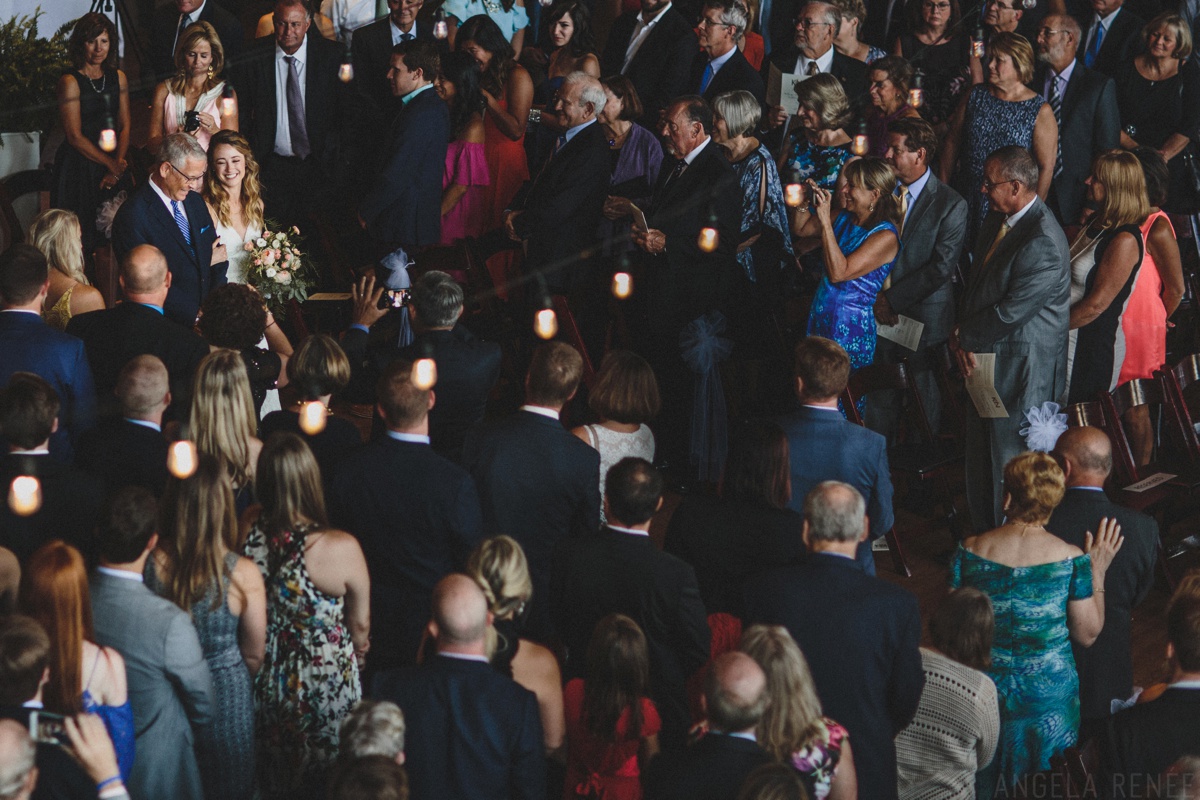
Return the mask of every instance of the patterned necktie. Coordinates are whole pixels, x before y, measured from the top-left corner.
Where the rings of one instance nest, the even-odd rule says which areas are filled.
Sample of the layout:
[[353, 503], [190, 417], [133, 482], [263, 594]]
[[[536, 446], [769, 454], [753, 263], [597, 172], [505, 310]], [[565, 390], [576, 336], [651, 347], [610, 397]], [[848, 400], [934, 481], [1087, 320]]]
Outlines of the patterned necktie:
[[1062, 143], [1062, 110], [1061, 112], [1062, 98], [1059, 89], [1059, 76], [1052, 74], [1050, 80], [1050, 88], [1048, 101], [1059, 127], [1059, 135], [1057, 139], [1057, 150], [1054, 177], [1056, 177], [1062, 172], [1062, 153], [1061, 149]]
[[1085, 54], [1084, 63], [1086, 67], [1091, 68], [1094, 64], [1098, 56], [1106, 31], [1103, 22], [1097, 19], [1095, 35]]
[[680, 176], [685, 169], [687, 165], [686, 161], [682, 159], [679, 159], [664, 184], [664, 187], [668, 186]]
[[191, 237], [188, 222], [181, 205], [179, 201], [172, 201], [171, 203], [173, 210], [174, 219], [186, 243], [191, 247]]
[[898, 228], [899, 233], [902, 234], [909, 205], [909, 190], [908, 186], [901, 184], [898, 188], [899, 195], [900, 221]]
[[413, 33], [401, 33], [401, 41], [404, 42], [412, 41], [415, 38]]
[[300, 89], [300, 80], [297, 62], [294, 56], [285, 55], [284, 59], [288, 66], [288, 73], [286, 85], [286, 92], [288, 123], [293, 155], [302, 159], [307, 158], [311, 152], [306, 126], [304, 101]]
[[806, 73], [808, 77], [814, 76], [819, 74], [819, 68], [815, 60], [809, 62], [806, 69]]
[[995, 251], [1000, 243], [1010, 230], [1010, 227], [1006, 221], [1000, 228], [984, 259], [983, 264], [987, 264], [990, 260]]
[[552, 152], [552, 157], [558, 153], [565, 145], [568, 140], [565, 133], [558, 136], [556, 140], [555, 145]]
[[702, 76], [700, 87], [700, 93], [703, 94], [707, 89], [714, 75], [714, 71], [711, 59], [706, 66]]

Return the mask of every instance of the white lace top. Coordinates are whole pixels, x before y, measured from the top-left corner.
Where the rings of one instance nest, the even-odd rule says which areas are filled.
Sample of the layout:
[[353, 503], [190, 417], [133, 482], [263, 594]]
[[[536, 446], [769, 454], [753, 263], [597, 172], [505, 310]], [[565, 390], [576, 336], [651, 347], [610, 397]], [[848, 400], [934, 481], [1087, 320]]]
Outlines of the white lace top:
[[[648, 426], [642, 424], [637, 431], [630, 433], [616, 432], [597, 424], [585, 426], [588, 443], [600, 453], [600, 491], [603, 498], [605, 478], [609, 469], [621, 460], [628, 457], [640, 458], [653, 462], [655, 451], [655, 441], [653, 433]], [[601, 522], [606, 523], [602, 503], [601, 512]]]

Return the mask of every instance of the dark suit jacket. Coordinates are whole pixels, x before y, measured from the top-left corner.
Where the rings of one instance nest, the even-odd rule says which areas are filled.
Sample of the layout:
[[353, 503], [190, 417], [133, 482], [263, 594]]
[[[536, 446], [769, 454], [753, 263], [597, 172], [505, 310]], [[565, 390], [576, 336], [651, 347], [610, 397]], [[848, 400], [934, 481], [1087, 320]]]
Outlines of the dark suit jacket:
[[134, 357], [145, 354], [153, 355], [162, 360], [168, 371], [173, 398], [172, 409], [187, 409], [193, 375], [199, 363], [209, 352], [208, 344], [188, 326], [176, 324], [151, 307], [127, 301], [110, 308], [73, 317], [68, 324], [68, 331], [83, 340], [91, 368], [95, 376], [97, 396], [102, 404], [114, 404], [113, 396], [120, 370]]
[[[1120, 71], [1132, 68], [1131, 60], [1140, 50], [1140, 37], [1145, 21], [1123, 6], [1106, 32], [1095, 61], [1090, 68], [1114, 79]], [[1083, 30], [1077, 50], [1078, 65], [1083, 66], [1090, 30], [1096, 23], [1094, 12], [1089, 12], [1088, 18], [1080, 23]]]
[[[76, 760], [62, 747], [50, 743], [35, 742], [35, 764], [39, 772], [31, 800], [93, 800], [97, 795], [95, 785]], [[30, 709], [23, 707], [0, 706], [0, 718], [16, 721], [28, 729]]]
[[216, 228], [202, 197], [197, 192], [189, 192], [183, 203], [191, 238], [189, 246], [170, 211], [147, 180], [120, 208], [114, 220], [112, 234], [114, 256], [118, 261], [137, 245], [152, 244], [165, 255], [173, 280], [163, 308], [166, 316], [189, 329], [193, 327], [201, 304], [211, 290], [226, 283], [227, 261], [211, 265], [212, 253], [217, 237]]
[[82, 432], [93, 424], [96, 398], [93, 375], [87, 360], [82, 341], [48, 326], [36, 313], [14, 312], [0, 312], [0, 387], [6, 386], [14, 372], [30, 372], [42, 377], [56, 390], [60, 401], [59, 430], [51, 436], [50, 447], [56, 458], [69, 463], [73, 456], [74, 442]]
[[599, 526], [599, 453], [565, 429], [560, 421], [525, 410], [470, 432], [463, 447], [463, 464], [475, 478], [482, 503], [485, 534], [491, 536], [506, 534], [519, 541], [527, 557], [535, 591], [526, 628], [531, 637], [546, 640], [552, 633], [549, 597], [550, 578], [555, 550], [568, 538], [594, 535]]
[[704, 72], [709, 62], [708, 54], [702, 50], [692, 59], [688, 84], [688, 92], [701, 95], [710, 102], [718, 95], [724, 92], [738, 90], [750, 91], [761, 106], [765, 101], [765, 85], [762, 77], [746, 59], [742, 52], [734, 48], [733, 54], [716, 73], [705, 90], [701, 93], [700, 88]]
[[81, 438], [76, 457], [75, 465], [101, 482], [107, 496], [126, 486], [141, 486], [152, 492], [156, 497], [161, 496], [167, 476], [168, 441], [161, 432], [122, 418], [105, 419]]
[[368, 231], [377, 242], [402, 245], [410, 253], [439, 241], [441, 232], [441, 200], [443, 175], [450, 132], [449, 110], [431, 86], [412, 98], [397, 117], [383, 151], [384, 157], [371, 189], [362, 200], [359, 209]]
[[[355, 126], [364, 143], [374, 141], [380, 132], [388, 129], [401, 107], [401, 100], [393, 96], [386, 76], [391, 64], [392, 36], [390, 17], [384, 17], [357, 29], [352, 33], [351, 50], [355, 75], [354, 84]], [[434, 41], [431, 25], [423, 20], [417, 19], [413, 33], [419, 41]]]
[[[660, 113], [676, 98], [686, 93], [688, 84], [688, 70], [699, 45], [692, 24], [673, 6], [664, 12], [665, 16], [658, 20], [639, 48], [624, 75], [632, 81], [643, 104], [644, 113], [638, 122], [652, 131], [657, 131]], [[601, 61], [601, 75], [621, 74], [625, 55], [641, 12], [637, 10], [623, 13], [613, 22]]]
[[[1086, 199], [1085, 181], [1090, 174], [1093, 159], [1101, 153], [1119, 147], [1120, 120], [1116, 96], [1116, 85], [1111, 77], [1083, 66], [1082, 59], [1077, 59], [1062, 100], [1061, 112], [1063, 122], [1059, 132], [1063, 166], [1062, 172], [1053, 180], [1054, 200], [1052, 207], [1058, 219], [1066, 225], [1077, 224]], [[1048, 67], [1042, 63], [1035, 73], [1031, 88], [1040, 94], [1045, 94]]]
[[1105, 733], [1099, 735], [1097, 743], [1102, 771], [1100, 782], [1101, 797], [1130, 798], [1145, 796], [1145, 787], [1181, 756], [1200, 753], [1200, 690], [1169, 688], [1156, 700], [1124, 710], [1109, 719]]
[[[169, 2], [155, 10], [151, 23], [151, 61], [155, 75], [161, 80], [175, 73], [174, 53], [180, 16], [175, 2]], [[234, 14], [214, 2], [205, 2], [198, 21], [209, 22], [216, 31], [223, 47], [226, 67], [238, 61], [242, 53], [245, 35], [242, 24]]]
[[348, 420], [337, 416], [331, 416], [327, 419], [325, 428], [319, 433], [314, 435], [304, 432], [299, 425], [299, 413], [286, 409], [272, 412], [263, 418], [259, 426], [260, 437], [264, 442], [277, 432], [293, 433], [305, 440], [311, 449], [320, 469], [328, 498], [330, 493], [336, 468], [345, 457], [358, 450], [363, 444], [362, 437], [356, 425]]
[[449, 800], [541, 800], [547, 796], [543, 736], [536, 696], [493, 669], [489, 664], [437, 655], [421, 666], [386, 672], [375, 679], [371, 697], [396, 703], [404, 713], [406, 729], [406, 767], [413, 796]]
[[609, 190], [611, 159], [606, 136], [600, 122], [593, 122], [581, 130], [550, 158], [522, 196], [515, 200], [511, 207], [522, 212], [514, 221], [514, 230], [528, 241], [526, 263], [528, 271], [545, 271], [549, 291], [554, 294], [565, 294], [585, 277], [586, 268], [580, 257], [581, 253], [594, 247], [598, 236], [602, 207]]
[[1069, 488], [1047, 525], [1047, 529], [1069, 543], [1083, 549], [1087, 532], [1095, 533], [1100, 520], [1105, 517], [1114, 518], [1120, 522], [1125, 541], [1105, 575], [1105, 617], [1103, 629], [1091, 647], [1073, 646], [1080, 682], [1081, 714], [1084, 719], [1109, 717], [1112, 699], [1128, 699], [1134, 690], [1131, 654], [1131, 612], [1145, 597], [1153, 582], [1159, 532], [1157, 522], [1150, 517], [1110, 502], [1103, 492], [1082, 488]]
[[20, 475], [34, 475], [40, 480], [42, 495], [42, 504], [40, 510], [28, 517], [16, 516], [6, 502], [0, 507], [0, 545], [12, 550], [22, 564], [41, 546], [54, 539], [62, 539], [87, 555], [91, 555], [93, 527], [103, 499], [102, 483], [93, 476], [65, 464], [48, 455], [21, 455], [7, 454], [0, 458], [0, 484], [7, 490], [14, 478]]
[[[829, 72], [840, 81], [853, 109], [860, 114], [862, 110], [869, 102], [868, 91], [868, 68], [866, 64], [835, 50]], [[799, 50], [789, 41], [788, 47], [773, 51], [769, 59], [764, 62], [763, 68], [764, 82], [769, 76], [770, 65], [773, 64], [785, 75], [794, 73], [799, 55]]]
[[746, 583], [747, 624], [780, 624], [788, 629], [808, 661], [825, 714], [845, 726], [854, 743], [854, 757], [860, 797], [896, 800], [897, 782], [894, 736], [914, 718], [925, 681], [919, 650], [921, 622], [916, 596], [883, 580], [867, 576], [854, 560], [833, 554], [815, 553], [802, 565], [776, 568]]
[[730, 800], [736, 797], [745, 779], [753, 769], [771, 761], [770, 757], [756, 742], [711, 731], [684, 751], [665, 752], [652, 761], [643, 781], [646, 800]]
[[693, 568], [674, 556], [658, 551], [648, 536], [625, 533], [605, 527], [598, 534], [570, 542], [556, 570], [551, 599], [558, 629], [566, 648], [566, 678], [585, 677], [587, 645], [598, 622], [610, 614], [620, 613], [635, 619], [647, 637], [650, 665], [650, 694], [663, 718], [663, 740], [681, 745], [690, 722], [684, 682], [709, 659], [710, 633]]
[[430, 597], [435, 584], [445, 575], [465, 568], [467, 556], [482, 536], [479, 501], [473, 480], [463, 469], [434, 453], [428, 445], [395, 440], [385, 436], [345, 458], [336, 470], [331, 505], [333, 523], [353, 533], [362, 546], [371, 577], [372, 641], [372, 664], [384, 668], [413, 663], [424, 628], [430, 617]]

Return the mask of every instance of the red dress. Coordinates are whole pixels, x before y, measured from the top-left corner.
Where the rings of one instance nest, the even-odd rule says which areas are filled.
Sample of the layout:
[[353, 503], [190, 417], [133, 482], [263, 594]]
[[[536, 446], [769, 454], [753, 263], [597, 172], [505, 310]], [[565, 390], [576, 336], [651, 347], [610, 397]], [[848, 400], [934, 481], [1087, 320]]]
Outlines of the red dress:
[[[1161, 298], [1162, 283], [1158, 269], [1147, 247], [1142, 264], [1131, 292], [1121, 322], [1125, 340], [1125, 355], [1117, 382], [1118, 386], [1132, 379], [1152, 378], [1154, 371], [1164, 367], [1166, 356], [1167, 314]], [[1150, 230], [1160, 217], [1170, 222], [1166, 214], [1160, 211], [1149, 216], [1140, 227], [1144, 240], [1148, 240]]]
[[[494, 230], [502, 227], [504, 212], [522, 186], [530, 177], [524, 143], [524, 133], [516, 142], [506, 136], [496, 125], [490, 112], [484, 112], [485, 136], [484, 147], [490, 178], [485, 194], [487, 222], [486, 230]], [[494, 254], [487, 262], [487, 267], [500, 297], [507, 299], [508, 293], [505, 287], [508, 281], [520, 276], [511, 250]], [[499, 99], [500, 104], [507, 112], [507, 99]]]
[[564, 707], [568, 748], [567, 771], [563, 799], [589, 798], [593, 800], [642, 800], [642, 790], [637, 756], [643, 739], [657, 734], [661, 727], [661, 720], [653, 703], [647, 698], [641, 698], [642, 729], [635, 734], [628, 731], [630, 711], [623, 712], [617, 724], [617, 742], [599, 740], [589, 732], [583, 718], [584, 680], [574, 678], [566, 686], [564, 692]]

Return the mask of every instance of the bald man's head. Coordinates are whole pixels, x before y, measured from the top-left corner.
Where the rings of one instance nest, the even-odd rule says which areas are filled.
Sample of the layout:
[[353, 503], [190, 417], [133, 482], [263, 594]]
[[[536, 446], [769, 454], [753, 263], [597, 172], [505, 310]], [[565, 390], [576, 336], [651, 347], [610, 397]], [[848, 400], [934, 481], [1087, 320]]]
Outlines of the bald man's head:
[[124, 366], [119, 374], [115, 391], [125, 416], [140, 419], [156, 413], [160, 414], [169, 403], [169, 377], [167, 369], [161, 360], [155, 356], [147, 354], [135, 357]]
[[478, 584], [468, 576], [461, 574], [451, 574], [442, 579], [434, 588], [432, 600], [432, 615], [436, 630], [439, 649], [449, 646], [457, 649], [483, 645], [488, 621], [488, 606], [486, 598]]
[[36, 752], [34, 743], [25, 727], [13, 720], [0, 720], [0, 791], [3, 797], [23, 800], [30, 797], [36, 782], [37, 772], [35, 765]]
[[765, 709], [767, 700], [765, 674], [755, 660], [748, 655], [739, 651], [732, 651], [713, 659], [705, 684], [705, 701], [709, 725], [714, 730], [726, 733], [737, 733], [751, 730], [756, 727]]
[[1067, 474], [1067, 486], [1087, 486], [1102, 487], [1112, 470], [1113, 462], [1111, 441], [1105, 432], [1095, 427], [1071, 427], [1059, 437], [1052, 453]]
[[160, 250], [152, 245], [145, 244], [132, 248], [122, 260], [120, 276], [122, 288], [127, 296], [139, 295], [143, 296], [164, 293], [169, 285], [168, 278], [169, 272], [166, 258]]

